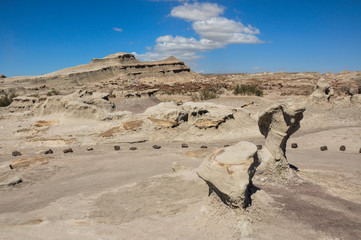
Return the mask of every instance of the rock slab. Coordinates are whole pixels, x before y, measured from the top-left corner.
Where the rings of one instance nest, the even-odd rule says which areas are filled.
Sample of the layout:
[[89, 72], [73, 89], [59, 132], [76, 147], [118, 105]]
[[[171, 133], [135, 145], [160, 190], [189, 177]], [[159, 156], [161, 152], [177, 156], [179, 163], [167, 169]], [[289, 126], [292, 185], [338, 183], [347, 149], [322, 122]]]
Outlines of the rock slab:
[[252, 178], [258, 165], [257, 150], [257, 146], [253, 143], [241, 141], [236, 145], [221, 149], [213, 153], [202, 162], [197, 171], [197, 174], [208, 184], [210, 193], [215, 193], [220, 197], [223, 202], [232, 207], [246, 207], [249, 203], [249, 190], [252, 186]]

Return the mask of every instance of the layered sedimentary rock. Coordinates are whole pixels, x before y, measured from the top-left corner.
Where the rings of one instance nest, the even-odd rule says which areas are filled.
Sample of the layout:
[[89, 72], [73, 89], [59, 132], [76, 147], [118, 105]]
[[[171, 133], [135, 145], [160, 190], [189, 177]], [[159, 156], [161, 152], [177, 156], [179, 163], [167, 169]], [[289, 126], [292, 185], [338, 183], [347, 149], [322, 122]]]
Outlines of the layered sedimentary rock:
[[7, 78], [7, 81], [11, 81], [15, 83], [24, 83], [28, 82], [39, 83], [49, 83], [55, 81], [64, 81], [64, 84], [87, 82], [101, 81], [113, 79], [120, 77], [125, 78], [157, 77], [177, 73], [190, 72], [190, 68], [181, 61], [173, 57], [158, 61], [142, 62], [136, 59], [133, 54], [125, 53], [116, 53], [99, 59], [95, 58], [88, 64], [67, 68], [54, 72], [38, 76], [26, 76]]
[[72, 94], [64, 96], [51, 96], [46, 98], [45, 101], [36, 104], [32, 110], [32, 114], [36, 116], [40, 116], [52, 114], [61, 114], [68, 117], [84, 118], [95, 119], [102, 119], [107, 116], [115, 107], [114, 103], [110, 102], [108, 98], [109, 94], [107, 93], [99, 93], [90, 91], [78, 90]]
[[223, 202], [232, 207], [247, 207], [250, 202], [250, 194], [252, 186], [252, 179], [258, 165], [257, 151], [257, 147], [255, 144], [248, 142], [241, 142], [231, 147], [221, 149], [213, 153], [202, 162], [197, 171], [198, 175], [208, 184], [209, 188], [210, 194], [215, 193], [220, 197]]
[[297, 131], [300, 127], [300, 121], [302, 120], [305, 107], [301, 106], [283, 104], [279, 104], [270, 108], [263, 113], [261, 115], [258, 121], [259, 130], [265, 138], [265, 145], [258, 153], [258, 157], [260, 162], [260, 166], [257, 170], [258, 174], [263, 175], [267, 175], [272, 178], [288, 178], [290, 171], [286, 156], [286, 147], [287, 141], [291, 135]]

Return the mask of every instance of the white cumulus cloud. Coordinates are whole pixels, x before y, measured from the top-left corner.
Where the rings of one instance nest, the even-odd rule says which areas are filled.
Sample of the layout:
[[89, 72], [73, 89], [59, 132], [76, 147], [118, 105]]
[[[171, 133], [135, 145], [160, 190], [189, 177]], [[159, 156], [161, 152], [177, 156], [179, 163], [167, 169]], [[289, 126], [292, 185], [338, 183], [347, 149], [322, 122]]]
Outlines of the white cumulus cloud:
[[184, 5], [176, 7], [173, 8], [170, 14], [171, 16], [176, 17], [187, 20], [195, 21], [200, 20], [206, 20], [213, 17], [219, 16], [219, 15], [224, 13], [224, 7], [220, 6], [216, 4], [208, 3], [199, 3], [195, 2], [197, 3], [191, 4], [185, 3]]
[[191, 22], [194, 31], [199, 35], [199, 39], [192, 37], [188, 38], [181, 36], [175, 36], [169, 35], [161, 36], [156, 39], [156, 44], [151, 51], [141, 54], [134, 53], [136, 57], [144, 61], [159, 60], [170, 56], [174, 56], [182, 60], [191, 65], [197, 60], [203, 57], [200, 52], [208, 51], [224, 47], [230, 44], [252, 44], [263, 43], [256, 35], [260, 33], [259, 29], [250, 25], [245, 26], [242, 22], [219, 16], [224, 13], [225, 8], [217, 4], [207, 3], [200, 3], [196, 2], [192, 4], [186, 3], [182, 5], [175, 7], [171, 10], [170, 16], [179, 18]]

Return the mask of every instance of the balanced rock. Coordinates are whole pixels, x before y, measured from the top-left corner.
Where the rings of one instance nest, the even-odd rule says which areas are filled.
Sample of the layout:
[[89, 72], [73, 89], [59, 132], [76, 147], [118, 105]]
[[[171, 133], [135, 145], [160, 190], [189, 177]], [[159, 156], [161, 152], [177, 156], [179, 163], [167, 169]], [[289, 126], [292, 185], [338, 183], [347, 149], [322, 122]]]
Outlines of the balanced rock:
[[[286, 178], [291, 173], [286, 156], [286, 147], [287, 141], [291, 135], [297, 131], [300, 127], [300, 121], [302, 120], [305, 107], [285, 104], [281, 104], [272, 107], [265, 111], [260, 117], [258, 121], [259, 131], [266, 137], [265, 141], [264, 148], [258, 152], [258, 156], [260, 164], [258, 173], [272, 175], [277, 178]], [[277, 172], [277, 175], [273, 174]]]
[[257, 150], [257, 146], [252, 143], [243, 141], [231, 147], [221, 149], [213, 153], [202, 162], [197, 171], [198, 175], [208, 184], [210, 194], [215, 193], [219, 196], [224, 203], [232, 207], [245, 207], [249, 205], [249, 193], [252, 186], [252, 179], [255, 173], [256, 168], [258, 165]]

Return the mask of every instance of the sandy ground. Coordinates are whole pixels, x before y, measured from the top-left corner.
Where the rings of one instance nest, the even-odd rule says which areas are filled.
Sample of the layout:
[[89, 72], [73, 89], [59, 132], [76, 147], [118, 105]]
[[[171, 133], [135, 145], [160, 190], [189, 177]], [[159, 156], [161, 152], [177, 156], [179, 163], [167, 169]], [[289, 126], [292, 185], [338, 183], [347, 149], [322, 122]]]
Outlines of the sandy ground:
[[[255, 185], [260, 189], [252, 196], [252, 205], [245, 210], [229, 208], [212, 195], [208, 197], [208, 186], [196, 175], [195, 170], [204, 158], [214, 150], [228, 144], [233, 145], [234, 141], [189, 142], [185, 138], [183, 142], [171, 141], [131, 143], [99, 143], [87, 137], [87, 131], [96, 132], [108, 127], [109, 123], [100, 123], [90, 120], [77, 123], [60, 121], [64, 125], [63, 134], [59, 136], [64, 140], [42, 141], [20, 146], [16, 144], [16, 140], [28, 136], [17, 130], [29, 129], [35, 120], [19, 122], [15, 121], [1, 121], [2, 138], [0, 152], [0, 166], [12, 163], [16, 160], [37, 157], [46, 157], [33, 166], [14, 168], [11, 173], [21, 177], [23, 182], [14, 186], [0, 186], [0, 239], [8, 240], [31, 239], [252, 239], [317, 239], [328, 240], [359, 239], [361, 235], [361, 156], [358, 152], [361, 146], [361, 125], [356, 121], [349, 120], [348, 125], [342, 125], [341, 119], [335, 124], [312, 123], [316, 116], [308, 114], [302, 122], [304, 127], [288, 141], [288, 145], [296, 141], [298, 149], [287, 148], [288, 161], [297, 168], [298, 180], [278, 184], [256, 181]], [[183, 170], [173, 173], [172, 162], [177, 162], [185, 166]], [[213, 100], [228, 105], [236, 104], [231, 98]], [[255, 107], [262, 109], [273, 101], [256, 99], [261, 104]], [[262, 138], [256, 136], [247, 140], [260, 144], [264, 143]], [[23, 156], [11, 157], [11, 150], [21, 150]], [[78, 140], [72, 144], [72, 133], [76, 128]], [[62, 150], [71, 145], [73, 153], [64, 154]], [[42, 153], [50, 147], [55, 152], [51, 156]], [[328, 145], [328, 151], [320, 152], [319, 146]], [[341, 145], [346, 145], [346, 152], [338, 151]], [[188, 143], [189, 148], [181, 148], [182, 142]], [[153, 144], [161, 145], [161, 149], [152, 149]], [[120, 146], [119, 152], [113, 149], [114, 144]], [[207, 145], [208, 149], [200, 149], [201, 145]], [[134, 146], [138, 150], [129, 150]], [[87, 151], [91, 147], [95, 150]]]

